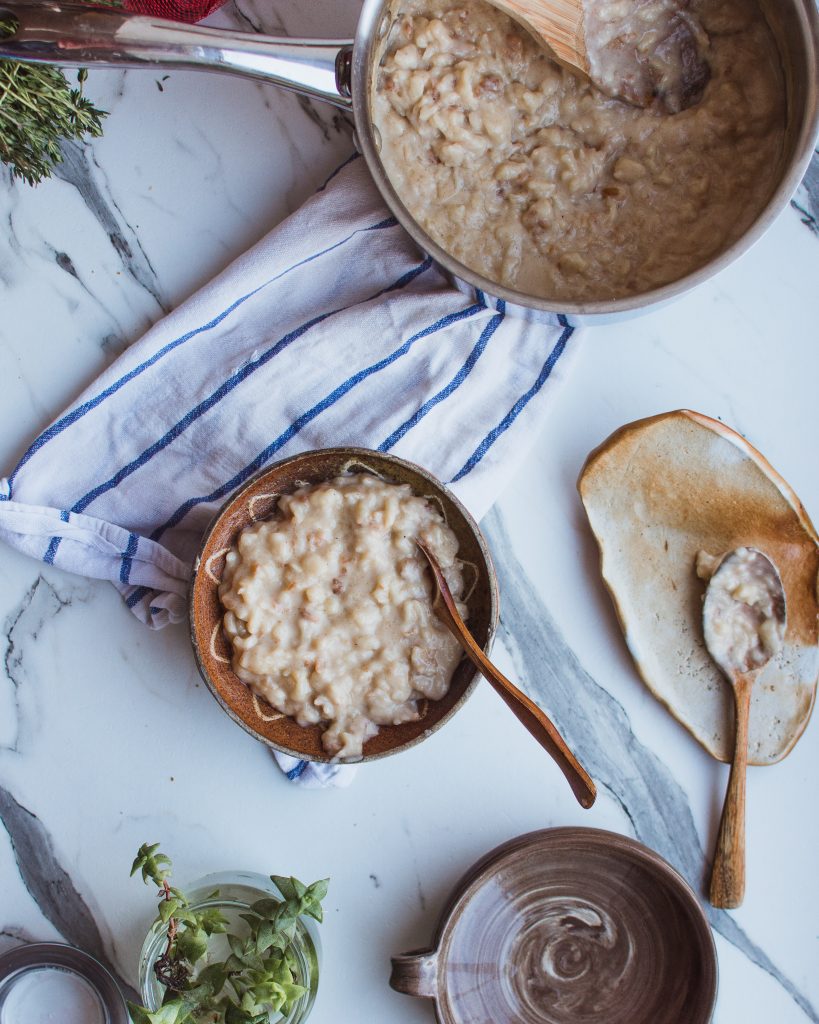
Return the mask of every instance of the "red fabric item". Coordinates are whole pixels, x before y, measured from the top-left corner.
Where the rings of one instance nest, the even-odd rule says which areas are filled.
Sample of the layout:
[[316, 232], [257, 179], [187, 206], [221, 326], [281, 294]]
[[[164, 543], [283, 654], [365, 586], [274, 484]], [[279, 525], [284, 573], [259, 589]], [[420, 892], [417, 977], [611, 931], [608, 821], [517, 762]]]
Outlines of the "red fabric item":
[[126, 0], [125, 7], [135, 13], [153, 15], [185, 22], [195, 22], [204, 18], [224, 4], [225, 0]]

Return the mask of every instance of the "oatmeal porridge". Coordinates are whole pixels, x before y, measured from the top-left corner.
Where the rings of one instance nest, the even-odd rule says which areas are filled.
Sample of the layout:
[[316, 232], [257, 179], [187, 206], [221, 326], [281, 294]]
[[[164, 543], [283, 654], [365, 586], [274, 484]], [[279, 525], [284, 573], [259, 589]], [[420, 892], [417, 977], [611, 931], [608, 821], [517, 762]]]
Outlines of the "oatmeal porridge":
[[785, 610], [781, 592], [771, 578], [771, 565], [768, 558], [753, 548], [743, 547], [737, 549], [724, 561], [704, 551], [697, 552], [696, 572], [701, 579], [709, 581], [714, 577], [707, 593], [711, 608], [704, 627], [708, 649], [720, 665], [730, 665], [743, 673], [764, 666], [782, 648], [785, 629]]
[[[738, 239], [760, 213], [774, 188], [784, 140], [785, 92], [776, 44], [755, 0], [691, 0], [682, 15], [687, 39], [695, 39], [708, 73], [694, 83], [700, 101], [671, 115], [658, 103], [645, 110], [612, 97], [550, 60], [541, 46], [510, 18], [480, 0], [401, 0], [377, 73], [374, 113], [385, 171], [410, 212], [438, 244], [472, 269], [497, 282], [532, 295], [572, 301], [626, 297], [672, 282], [701, 266]], [[653, 33], [658, 15], [668, 15], [668, 0], [605, 0], [595, 6], [601, 47], [643, 22], [646, 35], [633, 43], [660, 57], [652, 72], [662, 76], [690, 56], [675, 34], [673, 61]]]
[[389, 484], [371, 475], [357, 473], [302, 488], [278, 500], [279, 517], [244, 528], [228, 555], [219, 594], [225, 610], [223, 624], [233, 649], [232, 666], [238, 677], [278, 710], [305, 726], [322, 723], [324, 748], [337, 759], [359, 759], [364, 743], [383, 725], [417, 720], [421, 699], [440, 700], [446, 693], [462, 652], [432, 609], [432, 585], [426, 562], [414, 540], [421, 539], [440, 562], [456, 600], [463, 596], [464, 586], [457, 539], [432, 501], [414, 495], [408, 485]]

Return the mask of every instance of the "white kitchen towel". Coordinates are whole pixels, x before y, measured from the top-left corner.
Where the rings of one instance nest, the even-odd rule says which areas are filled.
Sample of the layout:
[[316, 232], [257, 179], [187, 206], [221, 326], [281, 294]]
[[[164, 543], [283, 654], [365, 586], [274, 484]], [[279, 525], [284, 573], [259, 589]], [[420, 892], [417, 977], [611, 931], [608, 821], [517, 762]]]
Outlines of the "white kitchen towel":
[[566, 371], [567, 357], [577, 342], [563, 316], [539, 323], [513, 316], [503, 303], [455, 288], [416, 246], [384, 206], [361, 159], [352, 156], [304, 206], [132, 346], [29, 446], [14, 470], [0, 482], [0, 538], [31, 556], [75, 573], [112, 581], [138, 619], [155, 628], [184, 620], [192, 562], [206, 526], [230, 494], [258, 470], [299, 450], [353, 444], [391, 452], [419, 463], [450, 485], [478, 519], [487, 511], [539, 432], [552, 390]]

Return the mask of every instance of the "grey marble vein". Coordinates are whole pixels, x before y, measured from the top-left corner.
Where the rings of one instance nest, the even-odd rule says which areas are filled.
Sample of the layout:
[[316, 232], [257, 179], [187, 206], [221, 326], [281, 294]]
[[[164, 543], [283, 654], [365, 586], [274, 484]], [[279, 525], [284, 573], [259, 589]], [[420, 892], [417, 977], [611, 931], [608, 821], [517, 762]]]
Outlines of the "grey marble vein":
[[[315, 102], [309, 97], [297, 93], [296, 100], [304, 115], [317, 127], [325, 141], [330, 141], [333, 135], [346, 134], [354, 129], [353, 117], [325, 103]], [[247, 11], [235, 4], [231, 10], [239, 26], [245, 30], [249, 29], [258, 34], [263, 33], [285, 36], [293, 35], [286, 26], [281, 13], [271, 8], [264, 11], [262, 20], [256, 11]]]
[[427, 907], [427, 901], [421, 873], [418, 867], [416, 850], [409, 824], [405, 819], [402, 819], [402, 829], [406, 837], [408, 845], [412, 853], [413, 866], [416, 879], [416, 889], [419, 907], [422, 911], [426, 911]]
[[61, 147], [63, 160], [55, 169], [54, 176], [76, 188], [86, 206], [105, 232], [122, 263], [124, 271], [143, 289], [151, 296], [162, 312], [169, 313], [169, 307], [162, 295], [162, 291], [151, 263], [134, 230], [127, 222], [112, 197], [104, 194], [97, 179], [99, 171], [98, 166], [96, 173], [92, 166], [95, 162], [92, 147], [80, 143], [68, 142]]
[[7, 925], [4, 927], [0, 928], [0, 953], [4, 952], [12, 948], [25, 944], [29, 944], [38, 941], [35, 937], [25, 929], [12, 925]]
[[[525, 689], [546, 708], [594, 779], [614, 797], [628, 818], [638, 839], [664, 856], [687, 879], [694, 889], [702, 893], [707, 861], [701, 845], [686, 794], [664, 763], [635, 736], [624, 708], [585, 671], [517, 561], [500, 515], [494, 510], [482, 523], [495, 556], [503, 602], [501, 634]], [[712, 927], [782, 986], [811, 1022], [819, 1022], [819, 1010], [745, 933], [727, 912], [706, 906]]]
[[20, 750], [23, 727], [20, 716], [19, 691], [25, 679], [25, 640], [36, 640], [43, 625], [71, 603], [69, 599], [63, 599], [41, 574], [24, 595], [16, 608], [9, 613], [3, 627], [6, 644], [3, 663], [5, 674], [13, 689], [16, 720], [13, 741], [0, 746], [0, 748], [16, 752]]
[[801, 216], [802, 222], [819, 237], [819, 150], [814, 152], [812, 161], [795, 197], [791, 201], [791, 205]]
[[115, 967], [108, 958], [99, 930], [91, 912], [69, 876], [58, 860], [50, 834], [37, 817], [16, 801], [9, 791], [0, 786], [0, 818], [8, 833], [21, 877], [29, 893], [43, 914], [67, 941], [95, 957], [113, 974], [123, 994], [129, 999], [140, 1001], [137, 993], [118, 975]]

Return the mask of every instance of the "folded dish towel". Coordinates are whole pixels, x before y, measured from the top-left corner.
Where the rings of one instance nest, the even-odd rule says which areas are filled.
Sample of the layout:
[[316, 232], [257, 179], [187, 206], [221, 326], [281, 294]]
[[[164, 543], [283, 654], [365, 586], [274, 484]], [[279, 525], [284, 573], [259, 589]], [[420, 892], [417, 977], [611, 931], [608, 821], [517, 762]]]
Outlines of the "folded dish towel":
[[[349, 444], [388, 451], [421, 464], [449, 484], [478, 519], [487, 511], [533, 441], [576, 339], [562, 317], [539, 323], [509, 315], [502, 302], [457, 290], [415, 246], [381, 202], [362, 160], [353, 157], [297, 212], [125, 352], [74, 404], [33, 441], [9, 476], [0, 481], [0, 537], [23, 552], [69, 571], [112, 581], [138, 619], [155, 628], [184, 619], [192, 563], [205, 528], [228, 496], [258, 470], [299, 450]], [[338, 775], [332, 767], [318, 772], [288, 763], [288, 774], [306, 783]]]

